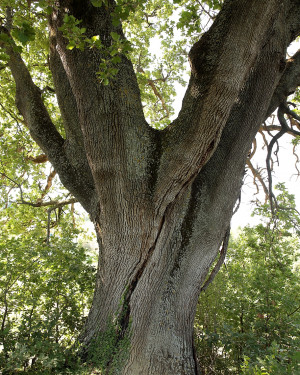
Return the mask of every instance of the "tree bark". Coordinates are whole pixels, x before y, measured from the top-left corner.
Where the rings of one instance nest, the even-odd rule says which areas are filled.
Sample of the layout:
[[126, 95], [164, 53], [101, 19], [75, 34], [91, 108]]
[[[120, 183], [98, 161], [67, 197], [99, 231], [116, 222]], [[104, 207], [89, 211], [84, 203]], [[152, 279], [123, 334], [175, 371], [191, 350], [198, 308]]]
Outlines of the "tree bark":
[[[193, 324], [197, 301], [202, 285], [226, 235], [242, 182], [246, 159], [253, 139], [270, 108], [278, 106], [281, 96], [296, 89], [300, 61], [298, 55], [285, 71], [285, 58], [287, 45], [299, 34], [300, 22], [294, 15], [300, 8], [300, 2], [276, 0], [227, 0], [210, 30], [195, 44], [190, 53], [191, 77], [179, 116], [165, 131], [159, 132], [150, 128], [144, 118], [137, 81], [130, 61], [124, 55], [118, 66], [119, 71], [113, 83], [108, 86], [101, 85], [95, 76], [103, 53], [92, 49], [70, 51], [66, 47], [67, 43], [60, 30], [66, 12], [81, 20], [89, 36], [98, 35], [109, 47], [112, 31], [124, 37], [120, 26], [112, 26], [110, 15], [114, 2], [108, 1], [109, 7], [94, 8], [89, 1], [58, 1], [50, 20], [51, 68], [58, 100], [66, 130], [67, 138], [63, 139], [54, 126], [19, 54], [12, 48], [6, 49], [11, 58], [9, 63], [17, 85], [17, 104], [32, 135], [53, 164], [63, 183], [90, 214], [95, 226], [99, 247], [99, 263], [94, 298], [84, 331], [81, 336], [82, 357], [88, 358], [92, 349], [98, 341], [113, 323], [116, 336], [115, 348], [106, 360], [107, 368], [126, 375], [193, 375], [198, 373], [193, 347]], [[120, 345], [128, 336], [131, 344], [125, 349]], [[121, 362], [116, 365], [114, 357], [119, 356]]]

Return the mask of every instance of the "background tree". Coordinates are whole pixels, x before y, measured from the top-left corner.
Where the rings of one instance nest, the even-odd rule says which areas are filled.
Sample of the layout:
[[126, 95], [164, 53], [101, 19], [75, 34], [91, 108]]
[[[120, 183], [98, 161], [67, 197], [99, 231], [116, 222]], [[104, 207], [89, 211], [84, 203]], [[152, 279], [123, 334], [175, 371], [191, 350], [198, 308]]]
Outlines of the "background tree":
[[[297, 348], [299, 344], [299, 333], [298, 324], [300, 316], [300, 303], [297, 291], [299, 287], [299, 216], [297, 212], [289, 209], [272, 216], [269, 205], [262, 205], [254, 211], [261, 219], [261, 223], [253, 227], [245, 227], [238, 236], [229, 243], [226, 264], [218, 274], [214, 281], [200, 297], [195, 323], [196, 331], [196, 347], [200, 357], [201, 368], [203, 374], [250, 374], [255, 375], [264, 374], [297, 374], [299, 370], [299, 357]], [[281, 206], [288, 208], [294, 207], [294, 197], [288, 194], [282, 185], [277, 199]], [[244, 358], [248, 358], [245, 365]]]
[[[81, 329], [84, 322], [83, 317], [88, 311], [87, 307], [91, 303], [94, 281], [95, 269], [91, 255], [81, 246], [76, 243], [76, 230], [69, 223], [69, 215], [65, 214], [56, 228], [54, 235], [52, 227], [51, 247], [46, 242], [47, 223], [42, 212], [38, 211], [40, 222], [36, 220], [36, 209], [12, 204], [1, 215], [2, 230], [0, 236], [0, 372], [6, 375], [22, 373], [35, 374], [58, 374], [69, 360], [69, 351]], [[9, 220], [6, 215], [10, 216]]]
[[[25, 124], [15, 131], [4, 128], [9, 141], [1, 172], [8, 185], [4, 193], [18, 191], [20, 202], [28, 205], [61, 207], [77, 200], [89, 214], [95, 226], [100, 252], [94, 300], [85, 328], [81, 336], [83, 358], [89, 358], [90, 348], [98, 347], [98, 354], [103, 353], [102, 343], [107, 331], [114, 327], [114, 349], [101, 361], [109, 369], [124, 341], [131, 341], [128, 350], [117, 370], [124, 374], [193, 374], [197, 372], [192, 340], [193, 322], [199, 293], [209, 268], [218, 254], [220, 245], [228, 239], [229, 225], [235, 203], [238, 197], [247, 157], [253, 140], [263, 121], [279, 106], [280, 129], [298, 135], [298, 131], [287, 123], [287, 119], [297, 123], [298, 115], [289, 108], [286, 99], [299, 85], [299, 53], [286, 62], [286, 48], [300, 34], [299, 4], [297, 0], [270, 0], [265, 3], [260, 1], [227, 0], [218, 14], [212, 12], [213, 24], [200, 38], [201, 17], [210, 6], [218, 10], [222, 2], [170, 2], [74, 1], [19, 1], [5, 0], [1, 5], [2, 88], [7, 92], [1, 104], [9, 123]], [[39, 188], [40, 177], [29, 178], [28, 165], [44, 158], [50, 161], [55, 171], [47, 172], [50, 185], [55, 173], [74, 198], [53, 200], [46, 187], [33, 195], [27, 190], [32, 182]], [[163, 130], [158, 130], [168, 124], [166, 118], [171, 112], [168, 99], [172, 94], [172, 82], [179, 76], [173, 73], [187, 55], [189, 45], [190, 79], [179, 116]], [[146, 50], [156, 27], [153, 22], [158, 19], [166, 20], [157, 29], [163, 40], [163, 54], [169, 64], [154, 66]], [[156, 114], [151, 116], [156, 123], [156, 130], [148, 125], [143, 110], [143, 101], [152, 103]], [[19, 151], [20, 164], [8, 175], [8, 157]], [[29, 134], [44, 152], [38, 155], [35, 146], [28, 150]], [[184, 33], [183, 41], [179, 42], [173, 36], [175, 26]], [[14, 94], [19, 114], [11, 110]], [[138, 24], [137, 37], [131, 35]], [[146, 88], [141, 97], [139, 85]], [[174, 20], [171, 13], [180, 15]]]

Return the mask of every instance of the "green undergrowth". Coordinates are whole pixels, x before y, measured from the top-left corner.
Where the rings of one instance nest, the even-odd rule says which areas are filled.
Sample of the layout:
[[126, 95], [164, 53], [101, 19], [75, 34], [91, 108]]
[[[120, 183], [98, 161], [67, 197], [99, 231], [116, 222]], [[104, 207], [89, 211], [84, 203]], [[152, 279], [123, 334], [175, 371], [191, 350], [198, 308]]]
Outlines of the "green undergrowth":
[[93, 366], [108, 375], [113, 375], [120, 374], [123, 366], [128, 358], [130, 345], [130, 325], [124, 335], [121, 334], [121, 327], [117, 322], [110, 319], [105, 332], [101, 333], [94, 339], [90, 345], [87, 359], [87, 363], [91, 366]]

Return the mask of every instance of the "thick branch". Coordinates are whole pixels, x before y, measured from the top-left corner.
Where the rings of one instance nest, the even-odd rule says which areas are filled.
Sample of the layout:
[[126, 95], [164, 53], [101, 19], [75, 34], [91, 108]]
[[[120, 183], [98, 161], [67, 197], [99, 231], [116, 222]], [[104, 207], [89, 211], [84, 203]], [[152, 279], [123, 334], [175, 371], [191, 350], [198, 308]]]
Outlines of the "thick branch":
[[[59, 6], [55, 9], [50, 21], [51, 33], [53, 42], [52, 60], [60, 70], [55, 79], [60, 104], [64, 98], [68, 101], [67, 106], [75, 108], [71, 101], [76, 102], [76, 112], [83, 136], [85, 150], [90, 168], [99, 194], [107, 201], [112, 196], [121, 198], [119, 193], [120, 189], [131, 200], [131, 195], [137, 193], [138, 199], [142, 199], [147, 195], [137, 191], [135, 187], [139, 186], [145, 192], [148, 181], [153, 177], [149, 175], [155, 147], [154, 136], [155, 131], [149, 127], [145, 120], [141, 103], [140, 94], [133, 68], [131, 63], [124, 55], [120, 55], [120, 62], [113, 65], [118, 71], [115, 77], [111, 79], [109, 85], [104, 86], [98, 78], [99, 66], [103, 59], [107, 59], [107, 51], [113, 43], [111, 32], [119, 33], [121, 41], [125, 39], [120, 25], [116, 26], [112, 24], [110, 1], [108, 7], [104, 6], [100, 8], [93, 7], [90, 2], [76, 2], [62, 1]], [[67, 42], [60, 29], [66, 12], [81, 20], [81, 27], [86, 28], [86, 34], [89, 38], [97, 34], [105, 46], [102, 50], [95, 48], [86, 48], [82, 51], [75, 48], [71, 51], [66, 48]], [[58, 78], [58, 74], [69, 83], [68, 89], [61, 87], [62, 83]], [[120, 210], [124, 210], [124, 205], [115, 198], [112, 205], [120, 205]], [[75, 131], [77, 127], [74, 122], [71, 132]], [[61, 61], [64, 71], [58, 66]]]
[[[163, 134], [163, 143], [165, 150], [161, 158], [160, 173], [161, 182], [158, 189], [159, 197], [167, 195], [172, 200], [188, 184], [192, 182], [195, 177], [213, 154], [219, 142], [221, 134], [226, 124], [232, 108], [238, 99], [241, 91], [263, 49], [272, 36], [272, 32], [277, 25], [286, 22], [284, 8], [280, 13], [278, 9], [284, 5], [279, 1], [268, 1], [267, 4], [260, 1], [233, 0], [226, 2], [211, 28], [192, 49], [190, 53], [191, 68], [192, 72], [188, 89], [183, 102], [183, 106], [178, 118]], [[276, 52], [274, 47], [273, 57], [276, 61], [278, 75], [274, 74], [274, 82], [279, 76], [287, 42], [284, 35], [279, 35], [277, 41], [278, 45]], [[158, 196], [158, 205], [161, 206], [161, 200]]]
[[78, 111], [77, 107], [76, 100], [72, 91], [69, 80], [58, 53], [56, 49], [56, 39], [54, 35], [50, 35], [50, 66], [55, 87], [55, 90], [57, 97], [66, 133], [66, 137], [70, 140], [72, 144], [77, 143], [83, 150], [83, 137], [78, 116]]
[[300, 50], [298, 50], [293, 57], [286, 61], [286, 67], [273, 96], [265, 118], [269, 117], [276, 109], [281, 103], [285, 102], [288, 96], [295, 92], [295, 91], [300, 84]]
[[[63, 139], [54, 126], [41, 98], [41, 91], [33, 82], [29, 72], [20, 55], [17, 51], [17, 47], [11, 39], [11, 43], [1, 43], [0, 47], [4, 48], [10, 58], [8, 63], [14, 78], [16, 85], [16, 104], [18, 109], [22, 115], [28, 128], [33, 138], [48, 155], [54, 154], [61, 151], [64, 141]], [[1, 31], [6, 33], [9, 37], [8, 31], [2, 27]]]
[[[203, 233], [208, 242], [218, 232], [223, 235], [229, 225], [234, 205], [238, 197], [242, 182], [246, 161], [254, 138], [263, 122], [272, 96], [282, 73], [280, 69], [281, 63], [281, 57], [278, 51], [282, 50], [282, 56], [285, 56], [285, 31], [283, 26], [276, 28], [262, 50], [257, 60], [251, 69], [249, 77], [242, 90], [238, 99], [232, 109], [229, 118], [223, 131], [217, 148], [213, 155], [197, 176], [192, 185], [192, 196], [193, 222], [192, 229], [189, 225], [189, 233], [193, 233], [188, 246], [195, 246], [195, 259], [188, 266], [193, 269], [200, 251], [197, 246], [199, 233]], [[284, 23], [288, 30], [289, 25]], [[197, 272], [196, 266], [193, 272]]]
[[[94, 195], [94, 188], [92, 179], [88, 175], [85, 169], [77, 169], [70, 162], [65, 151], [65, 142], [53, 124], [41, 97], [41, 91], [34, 83], [27, 68], [20, 55], [12, 39], [10, 43], [1, 43], [0, 47], [4, 48], [10, 58], [8, 63], [14, 78], [16, 85], [16, 104], [23, 117], [32, 137], [43, 150], [59, 175], [62, 182], [69, 191], [74, 195], [87, 211], [91, 213], [91, 199]], [[2, 27], [0, 32], [4, 32], [9, 36], [8, 31]]]

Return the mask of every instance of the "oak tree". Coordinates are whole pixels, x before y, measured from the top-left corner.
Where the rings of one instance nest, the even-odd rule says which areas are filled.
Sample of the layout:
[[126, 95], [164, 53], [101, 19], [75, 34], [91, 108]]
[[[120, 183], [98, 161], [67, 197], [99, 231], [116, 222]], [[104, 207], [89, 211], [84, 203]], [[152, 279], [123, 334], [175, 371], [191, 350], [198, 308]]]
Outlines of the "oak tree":
[[[43, 155], [26, 157], [33, 162], [49, 160], [64, 186], [88, 213], [95, 227], [99, 248], [99, 259], [94, 298], [86, 324], [80, 338], [82, 358], [91, 358], [91, 351], [104, 354], [102, 346], [107, 331], [113, 327], [115, 333], [114, 348], [103, 362], [111, 372], [117, 355], [123, 360], [116, 367], [123, 375], [198, 374], [193, 347], [193, 322], [200, 290], [221, 246], [227, 243], [232, 213], [239, 194], [247, 157], [256, 134], [267, 117], [279, 107], [280, 132], [298, 133], [286, 123], [289, 115], [298, 125], [297, 114], [290, 109], [286, 101], [300, 83], [300, 52], [286, 60], [287, 47], [300, 33], [300, 0], [267, 0], [184, 1], [62, 0], [26, 1], [3, 0], [1, 4], [0, 42], [3, 80], [2, 87], [10, 90], [5, 95], [15, 95], [16, 112], [3, 95], [4, 110], [22, 126], [43, 151]], [[189, 82], [178, 117], [170, 122], [170, 100], [174, 92], [174, 81], [180, 81], [180, 69], [188, 60], [191, 70]], [[155, 64], [146, 50], [158, 30], [166, 65]], [[207, 31], [202, 33], [200, 19], [213, 20]], [[129, 341], [124, 355], [118, 352], [124, 341]], [[176, 28], [185, 36], [177, 39]], [[41, 198], [35, 206], [47, 205]], [[148, 125], [149, 118], [155, 123], [154, 128]], [[11, 178], [3, 172], [2, 178]], [[21, 193], [23, 203], [27, 203]]]

